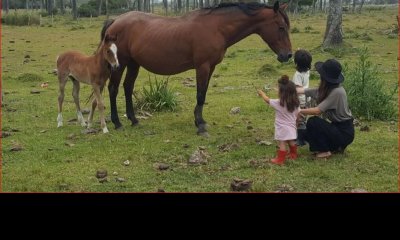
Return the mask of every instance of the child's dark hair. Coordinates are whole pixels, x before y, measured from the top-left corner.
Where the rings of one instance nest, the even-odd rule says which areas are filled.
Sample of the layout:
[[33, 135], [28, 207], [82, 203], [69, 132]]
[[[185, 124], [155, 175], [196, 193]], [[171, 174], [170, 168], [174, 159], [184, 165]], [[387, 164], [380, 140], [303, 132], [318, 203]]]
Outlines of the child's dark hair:
[[295, 84], [291, 81], [290, 81], [288, 76], [287, 75], [283, 75], [278, 81], [279, 87], [279, 92], [280, 104], [283, 108], [286, 104], [287, 111], [292, 112], [299, 107], [300, 104]]
[[296, 63], [296, 70], [300, 72], [305, 72], [311, 69], [312, 58], [311, 54], [307, 51], [302, 49], [295, 51], [294, 60], [295, 65]]

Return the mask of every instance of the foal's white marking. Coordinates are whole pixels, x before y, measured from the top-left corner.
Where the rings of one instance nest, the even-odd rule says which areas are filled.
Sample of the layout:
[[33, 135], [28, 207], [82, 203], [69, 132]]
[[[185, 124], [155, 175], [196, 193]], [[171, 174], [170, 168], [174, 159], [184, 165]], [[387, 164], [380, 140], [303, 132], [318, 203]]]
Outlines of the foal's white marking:
[[59, 127], [63, 126], [63, 118], [61, 113], [58, 113], [57, 122], [58, 122], [57, 127]]
[[116, 60], [116, 67], [120, 66], [119, 65], [118, 59], [117, 56], [117, 47], [113, 42], [110, 47], [110, 50], [113, 52], [115, 60]]
[[82, 114], [80, 111], [77, 111], [77, 115], [78, 121], [81, 125], [82, 127], [86, 127], [86, 123]]

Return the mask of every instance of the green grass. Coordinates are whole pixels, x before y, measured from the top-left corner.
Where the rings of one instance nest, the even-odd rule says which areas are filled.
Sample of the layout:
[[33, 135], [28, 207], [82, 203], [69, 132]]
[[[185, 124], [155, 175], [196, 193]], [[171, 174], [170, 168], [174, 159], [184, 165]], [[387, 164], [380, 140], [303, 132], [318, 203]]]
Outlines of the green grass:
[[[327, 161], [317, 161], [312, 159], [306, 146], [300, 149], [300, 158], [281, 167], [270, 165], [266, 160], [275, 156], [275, 144], [268, 146], [258, 145], [256, 139], [273, 142], [274, 128], [274, 111], [266, 106], [254, 91], [253, 84], [260, 88], [267, 84], [274, 88], [278, 76], [285, 74], [292, 76], [295, 70], [293, 62], [281, 64], [259, 36], [253, 35], [231, 47], [222, 63], [216, 67], [207, 95], [203, 116], [209, 125], [210, 138], [203, 138], [196, 135], [193, 112], [196, 101], [196, 88], [183, 86], [184, 79], [196, 77], [193, 70], [169, 77], [168, 85], [177, 92], [178, 105], [176, 111], [155, 113], [148, 120], [140, 119], [140, 125], [135, 127], [129, 126], [129, 120], [124, 117], [125, 105], [122, 83], [117, 100], [121, 121], [124, 127], [121, 131], [114, 130], [112, 123], [107, 123], [111, 133], [86, 135], [81, 133], [82, 128], [76, 123], [67, 124], [66, 120], [76, 118], [72, 95], [72, 83], [67, 84], [63, 114], [65, 127], [57, 128], [57, 108], [58, 82], [52, 73], [57, 55], [67, 50], [74, 49], [90, 55], [96, 49], [103, 18], [81, 19], [76, 23], [58, 16], [53, 19], [43, 17], [41, 26], [22, 27], [2, 26], [2, 74], [5, 105], [2, 109], [2, 131], [19, 130], [2, 139], [2, 190], [6, 192], [154, 192], [161, 188], [168, 192], [228, 192], [231, 180], [236, 177], [253, 181], [252, 192], [274, 192], [283, 184], [289, 185], [297, 192], [347, 192], [355, 188], [362, 188], [370, 192], [398, 192], [398, 141], [397, 122], [362, 121], [362, 125], [369, 125], [370, 131], [366, 132], [356, 128], [356, 138], [344, 155], [335, 155]], [[387, 33], [396, 22], [397, 9], [385, 9], [379, 15], [376, 11], [344, 16], [343, 27], [361, 35], [367, 33], [373, 40], [367, 41], [360, 38], [346, 38], [345, 48], [331, 52], [321, 50], [320, 46], [325, 29], [326, 19], [323, 15], [306, 17], [301, 15], [291, 18], [292, 27], [301, 31], [291, 35], [293, 49], [302, 48], [310, 50], [315, 62], [334, 57], [351, 67], [358, 61], [357, 49], [367, 46], [370, 51], [372, 62], [378, 66], [379, 77], [386, 80], [384, 87], [389, 93], [398, 80], [396, 56], [397, 38], [388, 37]], [[202, 145], [210, 156], [206, 165], [188, 165], [188, 159]], [[149, 73], [141, 68], [134, 90], [139, 91], [148, 86]], [[97, 169], [106, 169], [109, 174], [108, 183], [99, 183], [95, 176]], [[90, 108], [84, 102], [91, 92], [91, 87], [81, 84], [81, 107]], [[227, 152], [219, 151], [218, 145], [237, 143], [240, 148]], [[163, 172], [156, 169], [157, 163], [167, 163], [171, 168]], [[104, 91], [107, 116], [110, 112], [108, 91]], [[318, 86], [318, 77], [312, 71], [311, 86]], [[236, 116], [229, 113], [230, 109], [237, 106], [242, 109]], [[11, 147], [16, 144], [22, 145], [23, 151], [11, 152]], [[127, 181], [120, 183], [115, 181], [115, 177], [123, 177]], [[42, 82], [49, 82], [49, 88], [40, 88]], [[41, 94], [30, 94], [31, 89], [41, 90]], [[128, 167], [122, 163], [127, 160], [131, 161]], [[271, 97], [276, 97], [276, 92], [270, 91]], [[29, 61], [24, 63], [26, 55], [30, 56]], [[96, 122], [95, 127], [100, 129], [100, 124]], [[97, 110], [94, 119], [98, 120]]]

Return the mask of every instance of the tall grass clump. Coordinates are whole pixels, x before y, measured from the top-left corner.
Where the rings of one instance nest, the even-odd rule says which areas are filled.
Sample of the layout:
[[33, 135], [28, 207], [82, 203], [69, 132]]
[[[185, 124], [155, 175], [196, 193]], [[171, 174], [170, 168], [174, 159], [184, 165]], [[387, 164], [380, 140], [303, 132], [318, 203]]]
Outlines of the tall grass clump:
[[27, 13], [19, 13], [15, 12], [13, 13], [5, 14], [3, 17], [2, 22], [6, 25], [25, 26], [36, 25], [40, 25], [40, 17], [38, 14], [32, 13], [33, 14]]
[[153, 84], [149, 76], [149, 88], [143, 87], [143, 91], [142, 94], [134, 94], [137, 101], [137, 105], [139, 109], [142, 109], [150, 111], [161, 111], [165, 110], [170, 111], [175, 111], [177, 104], [177, 98], [175, 93], [168, 85], [168, 78], [164, 80], [158, 81], [156, 77]]
[[346, 65], [344, 69], [346, 80], [344, 81], [344, 85], [348, 94], [348, 99], [351, 111], [357, 117], [362, 117], [368, 120], [376, 119], [381, 120], [391, 120], [396, 118], [396, 108], [394, 98], [394, 94], [396, 94], [398, 89], [397, 85], [388, 93], [384, 88], [385, 84], [381, 78], [379, 78], [377, 67], [368, 60], [369, 57], [368, 48], [360, 49], [360, 58], [353, 70]]

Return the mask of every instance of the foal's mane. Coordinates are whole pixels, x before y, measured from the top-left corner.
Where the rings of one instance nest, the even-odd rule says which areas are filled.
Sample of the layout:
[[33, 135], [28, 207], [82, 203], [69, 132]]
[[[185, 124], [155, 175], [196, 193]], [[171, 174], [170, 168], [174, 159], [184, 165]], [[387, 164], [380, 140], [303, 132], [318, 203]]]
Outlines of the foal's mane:
[[[273, 6], [268, 6], [265, 4], [257, 2], [243, 3], [245, 2], [233, 2], [235, 3], [228, 2], [224, 2], [217, 5], [202, 8], [202, 9], [210, 11], [207, 13], [210, 14], [220, 9], [226, 9], [232, 7], [236, 7], [243, 11], [246, 15], [253, 16], [257, 14], [257, 10], [264, 8], [273, 9]], [[289, 20], [287, 14], [283, 11], [280, 8], [278, 11], [280, 12], [284, 19], [285, 23], [289, 26], [290, 26]]]

